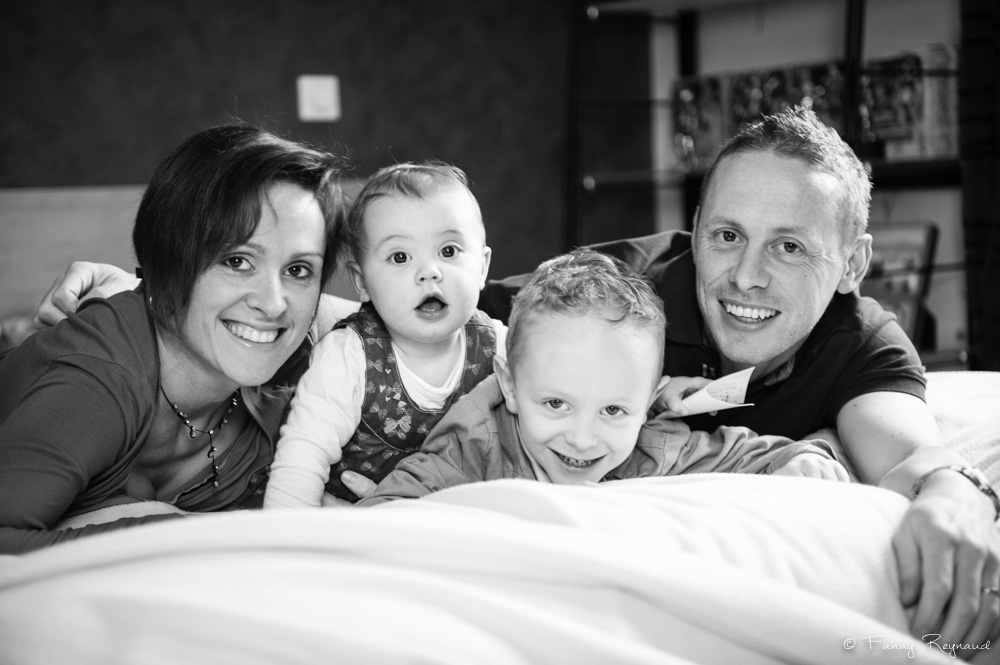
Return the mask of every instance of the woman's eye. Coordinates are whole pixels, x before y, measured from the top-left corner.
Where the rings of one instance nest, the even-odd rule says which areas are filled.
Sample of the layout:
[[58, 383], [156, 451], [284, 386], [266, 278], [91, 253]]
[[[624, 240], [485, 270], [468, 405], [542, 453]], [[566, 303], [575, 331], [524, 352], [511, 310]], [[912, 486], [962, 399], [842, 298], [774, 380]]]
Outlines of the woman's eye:
[[250, 269], [249, 263], [244, 256], [232, 256], [224, 259], [222, 264], [233, 270], [240, 271], [245, 271]]
[[313, 271], [311, 267], [307, 265], [294, 265], [289, 267], [287, 271], [290, 276], [296, 279], [307, 279], [313, 276]]
[[408, 255], [404, 252], [396, 252], [391, 255], [390, 259], [393, 263], [398, 264], [405, 264], [408, 259]]
[[453, 258], [457, 255], [459, 250], [456, 246], [452, 245], [448, 245], [443, 247], [441, 251], [441, 256], [445, 258]]

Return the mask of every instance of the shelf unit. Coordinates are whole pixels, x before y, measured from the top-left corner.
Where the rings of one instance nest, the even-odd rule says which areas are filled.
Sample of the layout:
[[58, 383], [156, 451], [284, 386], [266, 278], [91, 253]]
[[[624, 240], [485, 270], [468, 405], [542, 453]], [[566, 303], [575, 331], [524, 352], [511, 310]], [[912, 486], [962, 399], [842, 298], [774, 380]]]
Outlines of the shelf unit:
[[[664, 140], [651, 125], [673, 115], [672, 97], [654, 89], [650, 76], [651, 36], [658, 27], [667, 26], [676, 36], [676, 51], [670, 55], [679, 80], [700, 74], [698, 45], [699, 21], [703, 11], [752, 3], [738, 0], [611, 0], [579, 4], [574, 32], [574, 65], [570, 111], [570, 143], [567, 246], [575, 246], [673, 228], [688, 229], [699, 197], [703, 172], [672, 166], [664, 168], [654, 154], [654, 142]], [[923, 158], [883, 159], [878, 145], [866, 140], [866, 128], [860, 112], [843, 112], [842, 135], [870, 167], [876, 192], [959, 189], [963, 186], [963, 169], [955, 146], [955, 156]], [[843, 109], [859, 109], [862, 103], [861, 77], [867, 74], [863, 51], [866, 13], [866, 0], [842, 0], [841, 26], [843, 37], [836, 59], [844, 74]], [[665, 221], [659, 206], [665, 196], [672, 199], [678, 212]], [[928, 68], [921, 75], [958, 77], [957, 71], [944, 71]], [[955, 260], [948, 258], [949, 270], [954, 269]], [[958, 357], [964, 354], [950, 351], [945, 355]], [[770, 4], [757, 1], [755, 7]]]

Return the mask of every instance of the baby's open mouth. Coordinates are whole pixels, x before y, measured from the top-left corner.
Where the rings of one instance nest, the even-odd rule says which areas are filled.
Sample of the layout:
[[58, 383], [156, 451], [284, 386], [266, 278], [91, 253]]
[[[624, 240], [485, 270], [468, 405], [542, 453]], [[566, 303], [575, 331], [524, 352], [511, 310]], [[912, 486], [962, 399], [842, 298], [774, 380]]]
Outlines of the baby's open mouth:
[[245, 325], [227, 321], [223, 323], [230, 332], [241, 339], [252, 342], [266, 344], [273, 343], [283, 333], [284, 329], [277, 329], [264, 331]]
[[567, 465], [576, 468], [587, 468], [594, 465], [600, 458], [596, 458], [591, 460], [583, 460], [569, 457], [555, 451], [553, 451], [556, 456]]
[[446, 303], [445, 303], [436, 296], [430, 296], [421, 302], [417, 309], [423, 312], [431, 313], [440, 311], [447, 307]]

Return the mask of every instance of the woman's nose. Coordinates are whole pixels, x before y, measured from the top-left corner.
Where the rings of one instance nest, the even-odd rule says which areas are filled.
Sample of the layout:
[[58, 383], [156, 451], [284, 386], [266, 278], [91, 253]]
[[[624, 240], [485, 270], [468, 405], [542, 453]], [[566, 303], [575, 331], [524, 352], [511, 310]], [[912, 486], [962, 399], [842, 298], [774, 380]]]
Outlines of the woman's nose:
[[280, 276], [273, 276], [261, 275], [253, 281], [251, 289], [247, 296], [247, 303], [254, 309], [271, 318], [276, 318], [286, 310], [287, 304], [285, 290]]

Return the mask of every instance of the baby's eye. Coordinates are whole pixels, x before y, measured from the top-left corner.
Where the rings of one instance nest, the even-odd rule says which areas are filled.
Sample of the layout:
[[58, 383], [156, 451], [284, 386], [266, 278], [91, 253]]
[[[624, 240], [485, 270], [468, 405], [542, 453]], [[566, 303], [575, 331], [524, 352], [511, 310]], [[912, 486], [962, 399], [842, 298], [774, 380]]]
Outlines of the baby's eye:
[[246, 271], [251, 269], [251, 267], [245, 256], [231, 256], [223, 259], [222, 264], [235, 271]]
[[454, 258], [458, 254], [460, 250], [456, 245], [447, 245], [441, 249], [441, 256], [444, 258]]
[[405, 264], [408, 260], [408, 255], [404, 252], [395, 252], [391, 255], [390, 259], [393, 263], [398, 264]]
[[548, 399], [544, 403], [547, 407], [553, 410], [560, 410], [565, 407], [565, 403], [563, 400], [555, 399]]

